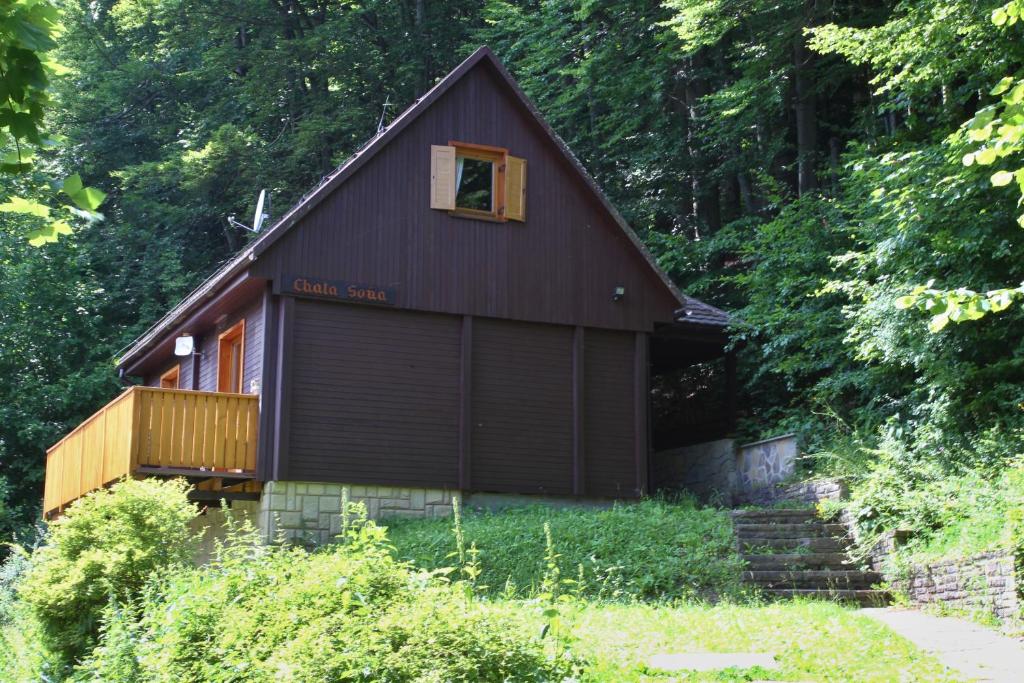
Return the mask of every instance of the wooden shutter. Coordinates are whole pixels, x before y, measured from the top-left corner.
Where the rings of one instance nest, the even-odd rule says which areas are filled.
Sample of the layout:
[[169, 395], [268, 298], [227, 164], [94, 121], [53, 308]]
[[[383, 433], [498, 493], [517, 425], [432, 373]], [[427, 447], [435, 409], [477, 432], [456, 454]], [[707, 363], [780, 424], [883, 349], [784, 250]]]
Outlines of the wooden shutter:
[[455, 192], [456, 152], [455, 147], [447, 146], [431, 145], [431, 191], [430, 208], [434, 209], [455, 210]]
[[526, 160], [511, 156], [507, 156], [505, 179], [506, 184], [505, 199], [506, 205], [505, 218], [509, 220], [525, 221], [526, 185]]

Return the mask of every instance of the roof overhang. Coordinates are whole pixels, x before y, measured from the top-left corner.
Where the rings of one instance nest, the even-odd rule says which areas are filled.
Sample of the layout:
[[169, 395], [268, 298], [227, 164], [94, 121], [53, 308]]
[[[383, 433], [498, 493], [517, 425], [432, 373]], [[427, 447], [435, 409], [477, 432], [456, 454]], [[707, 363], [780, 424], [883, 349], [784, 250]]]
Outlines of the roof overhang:
[[127, 375], [140, 375], [163, 369], [160, 365], [173, 355], [174, 339], [186, 333], [201, 337], [203, 331], [214, 326], [220, 317], [231, 313], [260, 294], [266, 287], [266, 279], [253, 277], [246, 270], [231, 279], [218, 281], [220, 286], [207, 288], [201, 287], [158, 322], [119, 360], [119, 365]]

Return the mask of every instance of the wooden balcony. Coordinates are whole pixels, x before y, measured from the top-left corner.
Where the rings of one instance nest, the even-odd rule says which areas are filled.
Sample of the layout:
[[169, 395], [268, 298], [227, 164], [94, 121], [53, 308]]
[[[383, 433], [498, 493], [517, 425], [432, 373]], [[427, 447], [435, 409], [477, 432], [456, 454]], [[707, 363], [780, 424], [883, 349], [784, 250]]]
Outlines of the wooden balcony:
[[50, 517], [84, 494], [107, 485], [125, 476], [184, 476], [196, 481], [216, 479], [238, 483], [255, 479], [259, 398], [254, 395], [163, 389], [137, 386], [128, 389], [80, 425], [47, 451], [43, 513]]

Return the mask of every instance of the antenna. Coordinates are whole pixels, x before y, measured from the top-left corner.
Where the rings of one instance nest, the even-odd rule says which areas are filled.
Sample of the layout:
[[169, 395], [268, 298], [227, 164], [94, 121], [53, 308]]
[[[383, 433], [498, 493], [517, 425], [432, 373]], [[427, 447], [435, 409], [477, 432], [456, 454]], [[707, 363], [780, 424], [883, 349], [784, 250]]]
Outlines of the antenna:
[[384, 122], [386, 115], [387, 110], [390, 105], [389, 102], [390, 95], [388, 94], [383, 105], [382, 112], [378, 123], [377, 134], [379, 135], [385, 128]]
[[259, 194], [253, 220], [253, 225], [251, 227], [235, 219], [235, 215], [230, 215], [227, 219], [231, 226], [253, 232], [259, 232], [262, 226], [270, 217], [270, 197], [266, 190], [262, 189]]

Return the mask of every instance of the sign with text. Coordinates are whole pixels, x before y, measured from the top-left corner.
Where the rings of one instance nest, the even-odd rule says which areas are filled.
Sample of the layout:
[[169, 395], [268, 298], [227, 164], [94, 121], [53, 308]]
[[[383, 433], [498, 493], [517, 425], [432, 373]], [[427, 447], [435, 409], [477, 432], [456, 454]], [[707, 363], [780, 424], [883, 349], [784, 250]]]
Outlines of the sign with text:
[[345, 281], [299, 276], [287, 276], [282, 283], [282, 291], [286, 293], [346, 301], [350, 302], [383, 305], [394, 305], [396, 301], [396, 290], [392, 288]]

